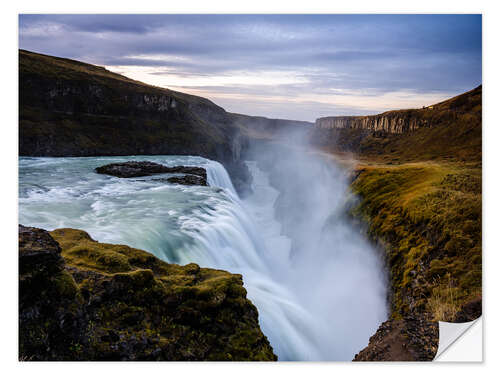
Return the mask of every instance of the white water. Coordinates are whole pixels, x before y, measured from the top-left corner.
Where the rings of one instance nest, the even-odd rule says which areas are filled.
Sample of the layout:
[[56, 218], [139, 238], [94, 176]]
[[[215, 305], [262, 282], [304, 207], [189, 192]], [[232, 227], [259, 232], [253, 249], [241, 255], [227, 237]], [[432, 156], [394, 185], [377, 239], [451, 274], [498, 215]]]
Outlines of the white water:
[[[368, 343], [368, 338], [385, 318], [385, 287], [382, 275], [382, 267], [373, 250], [339, 215], [346, 192], [344, 178], [337, 168], [324, 166], [319, 159], [312, 162], [321, 164], [310, 192], [301, 193], [322, 199], [307, 199], [308, 209], [303, 211], [308, 220], [286, 224], [296, 226], [298, 236], [294, 235], [294, 241], [283, 235], [281, 225], [275, 218], [275, 204], [279, 192], [270, 185], [268, 175], [260, 170], [254, 161], [248, 163], [253, 176], [253, 194], [243, 201], [239, 199], [223, 166], [219, 163], [198, 157], [176, 156], [57, 158], [20, 158], [19, 223], [51, 230], [62, 227], [85, 229], [94, 239], [104, 242], [121, 243], [146, 250], [167, 261], [182, 264], [194, 262], [202, 266], [223, 269], [242, 274], [249, 299], [258, 307], [261, 326], [280, 360], [349, 360]], [[148, 178], [122, 179], [95, 174], [94, 168], [107, 163], [127, 160], [149, 160], [168, 165], [197, 165], [207, 168], [209, 187], [171, 185], [152, 181]], [[291, 217], [296, 217], [297, 212], [291, 212]]]

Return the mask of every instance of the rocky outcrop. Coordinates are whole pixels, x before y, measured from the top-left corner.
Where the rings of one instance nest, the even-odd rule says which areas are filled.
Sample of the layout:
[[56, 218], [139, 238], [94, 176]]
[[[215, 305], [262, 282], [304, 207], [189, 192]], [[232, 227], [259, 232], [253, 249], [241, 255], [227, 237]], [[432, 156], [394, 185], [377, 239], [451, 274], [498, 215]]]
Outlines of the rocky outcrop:
[[206, 181], [207, 175], [206, 171], [203, 167], [182, 166], [168, 167], [158, 163], [146, 161], [128, 161], [130, 162], [113, 163], [102, 166], [95, 169], [97, 173], [110, 175], [112, 176], [125, 178], [150, 176], [155, 174], [170, 173], [179, 173], [195, 175], [204, 178]]
[[369, 340], [368, 346], [361, 351], [355, 356], [354, 361], [432, 361], [437, 352], [439, 341], [439, 328], [437, 322], [430, 322], [424, 319], [410, 318], [398, 320], [391, 319], [381, 324], [377, 331]]
[[346, 152], [355, 153], [358, 158], [374, 159], [399, 163], [405, 161], [440, 160], [481, 161], [482, 149], [482, 85], [474, 89], [445, 101], [425, 108], [417, 109], [389, 111], [384, 113], [371, 116], [351, 116], [318, 118], [310, 134], [310, 144], [329, 152]]
[[399, 134], [409, 132], [429, 125], [427, 119], [419, 117], [416, 110], [408, 110], [404, 111], [393, 111], [382, 114], [371, 116], [350, 116], [328, 117], [320, 118], [316, 120], [315, 126], [321, 129], [354, 129], [386, 132]]
[[470, 114], [481, 110], [482, 92], [482, 85], [472, 90], [442, 102], [426, 107], [419, 109], [397, 110], [384, 112], [380, 114], [364, 116], [335, 116], [318, 118], [315, 123], [315, 128], [320, 129], [355, 129], [373, 132], [380, 132], [396, 134], [408, 133], [421, 128], [438, 126], [445, 120], [455, 120], [462, 114]]
[[205, 169], [201, 167], [183, 166], [168, 167], [157, 163], [146, 161], [128, 161], [130, 162], [117, 163], [113, 163], [102, 166], [95, 169], [97, 173], [109, 175], [124, 178], [151, 176], [155, 174], [172, 173], [182, 173], [186, 175], [182, 176], [177, 176], [166, 178], [152, 179], [155, 181], [186, 185], [191, 185], [208, 186], [207, 181], [207, 174]]
[[247, 299], [241, 276], [222, 271], [204, 268], [191, 264], [184, 266], [165, 263], [149, 253], [122, 245], [113, 245], [96, 242], [86, 232], [72, 229], [60, 229], [50, 232], [39, 229], [19, 226], [19, 360], [264, 360], [277, 360], [268, 341], [259, 328], [257, 308]]

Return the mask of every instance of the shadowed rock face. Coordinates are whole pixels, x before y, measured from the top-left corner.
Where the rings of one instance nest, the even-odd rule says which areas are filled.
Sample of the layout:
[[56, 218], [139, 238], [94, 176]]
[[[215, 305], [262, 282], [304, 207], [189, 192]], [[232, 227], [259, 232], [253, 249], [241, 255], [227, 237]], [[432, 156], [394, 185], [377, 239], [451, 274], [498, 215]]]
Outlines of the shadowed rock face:
[[269, 343], [259, 328], [257, 310], [247, 298], [241, 276], [218, 270], [202, 268], [195, 264], [183, 266], [165, 263], [147, 252], [126, 246], [97, 243], [85, 232], [72, 229], [59, 229], [49, 233], [40, 229], [19, 226], [19, 360], [277, 360]]
[[381, 324], [376, 333], [370, 338], [368, 346], [361, 351], [355, 356], [354, 361], [432, 361], [437, 352], [439, 340], [439, 330], [438, 323], [416, 318], [407, 318], [402, 320], [391, 319]]
[[443, 114], [455, 121], [459, 114], [472, 112], [473, 108], [481, 103], [481, 99], [482, 85], [473, 90], [458, 96], [437, 104], [419, 109], [398, 110], [390, 111], [375, 115], [361, 116], [334, 116], [318, 118], [315, 123], [315, 127], [321, 129], [350, 129], [367, 130], [373, 132], [381, 132], [399, 134], [411, 132], [424, 127], [432, 127], [438, 125], [442, 120]]

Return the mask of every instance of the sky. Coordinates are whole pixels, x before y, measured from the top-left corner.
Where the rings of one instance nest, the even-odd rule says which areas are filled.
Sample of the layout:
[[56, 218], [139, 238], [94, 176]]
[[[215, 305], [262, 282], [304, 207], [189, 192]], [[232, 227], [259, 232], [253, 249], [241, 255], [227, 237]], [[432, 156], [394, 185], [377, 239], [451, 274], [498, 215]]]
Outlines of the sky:
[[278, 118], [312, 121], [319, 117], [330, 116], [376, 114], [391, 109], [416, 108], [435, 103], [469, 90], [482, 83], [482, 20], [480, 15], [261, 15], [30, 15], [19, 15], [19, 48], [41, 53], [84, 61], [150, 84], [205, 97], [231, 112]]

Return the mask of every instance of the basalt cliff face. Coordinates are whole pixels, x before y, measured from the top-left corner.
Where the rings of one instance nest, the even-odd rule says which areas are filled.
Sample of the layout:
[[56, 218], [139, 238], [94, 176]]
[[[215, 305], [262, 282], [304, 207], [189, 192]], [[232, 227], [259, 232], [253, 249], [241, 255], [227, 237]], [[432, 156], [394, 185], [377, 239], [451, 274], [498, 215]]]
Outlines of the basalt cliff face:
[[147, 252], [122, 245], [103, 244], [93, 240], [86, 232], [72, 229], [60, 229], [50, 232], [41, 229], [19, 226], [19, 360], [273, 360], [277, 360], [269, 343], [259, 328], [257, 308], [247, 299], [241, 276], [218, 270], [202, 268], [195, 264], [182, 266], [165, 263]]
[[410, 110], [408, 111], [397, 111], [371, 116], [350, 116], [328, 117], [320, 118], [316, 120], [315, 126], [324, 129], [330, 129], [334, 128], [341, 129], [359, 129], [373, 131], [382, 131], [390, 133], [402, 133], [415, 130], [421, 127], [428, 126], [428, 121], [415, 115], [415, 111]]
[[381, 114], [370, 116], [358, 116], [326, 117], [317, 119], [310, 136], [312, 144], [327, 151], [355, 153], [358, 158], [378, 159], [395, 162], [430, 160], [443, 160], [480, 161], [482, 153], [481, 127], [482, 121], [482, 85], [477, 88], [443, 102], [427, 107], [419, 109], [389, 111]]
[[396, 134], [401, 134], [411, 132], [420, 128], [438, 126], [443, 120], [443, 118], [455, 118], [462, 113], [470, 113], [474, 107], [481, 104], [482, 90], [482, 85], [473, 90], [443, 102], [420, 109], [415, 109], [388, 111], [377, 115], [359, 116], [335, 116], [318, 118], [315, 123], [315, 127], [321, 129], [355, 129], [376, 132], [382, 132]]

